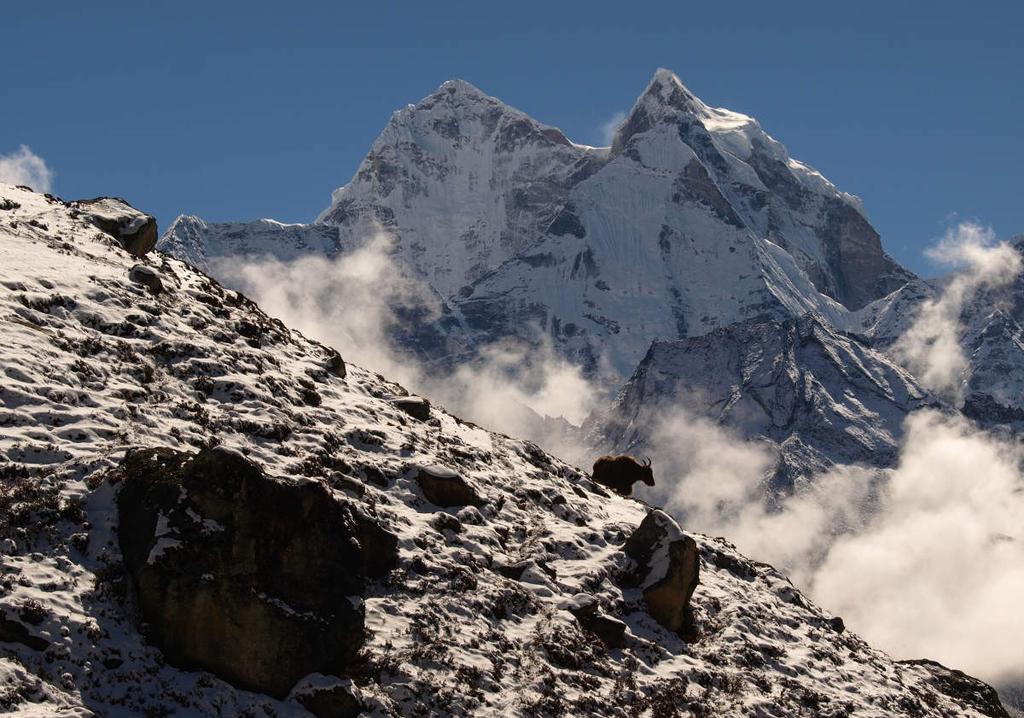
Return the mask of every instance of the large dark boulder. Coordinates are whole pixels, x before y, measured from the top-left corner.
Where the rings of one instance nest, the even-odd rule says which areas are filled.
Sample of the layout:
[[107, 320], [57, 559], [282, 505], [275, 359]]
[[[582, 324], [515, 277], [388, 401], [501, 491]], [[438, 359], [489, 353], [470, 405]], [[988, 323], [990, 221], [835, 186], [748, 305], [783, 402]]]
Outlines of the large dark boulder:
[[102, 231], [117, 239], [123, 248], [131, 254], [140, 257], [146, 254], [155, 247], [158, 237], [158, 230], [155, 218], [137, 210], [121, 198], [101, 197], [95, 199], [75, 201], [71, 205], [73, 211]]
[[347, 367], [344, 360], [338, 351], [331, 348], [329, 354], [326, 364], [327, 368], [331, 373], [340, 378], [346, 378], [347, 374]]
[[651, 510], [633, 534], [627, 539], [623, 551], [636, 563], [635, 570], [625, 577], [625, 584], [641, 587], [648, 613], [666, 629], [685, 635], [689, 627], [689, 602], [699, 581], [699, 555], [695, 540], [684, 534], [676, 522], [661, 510]]
[[130, 451], [119, 468], [124, 483], [117, 497], [120, 545], [137, 600], [151, 637], [171, 663], [185, 668], [207, 670], [240, 687], [284, 698], [297, 680], [312, 672], [341, 675], [351, 666], [365, 640], [364, 615], [360, 598], [368, 578], [387, 572], [397, 561], [397, 539], [348, 502], [336, 499], [320, 482], [282, 482], [266, 476], [258, 466], [234, 451], [214, 448], [195, 455], [164, 449]]

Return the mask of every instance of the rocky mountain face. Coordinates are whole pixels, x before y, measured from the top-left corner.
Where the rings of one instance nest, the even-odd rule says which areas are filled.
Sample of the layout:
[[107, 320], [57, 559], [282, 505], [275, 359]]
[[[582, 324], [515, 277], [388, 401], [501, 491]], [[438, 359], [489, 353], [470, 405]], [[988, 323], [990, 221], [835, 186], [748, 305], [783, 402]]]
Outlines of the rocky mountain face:
[[[0, 708], [24, 716], [245, 715], [257, 716], [566, 715], [711, 715], [1006, 716], [991, 687], [929, 661], [896, 662], [844, 629], [842, 620], [815, 606], [772, 567], [746, 559], [724, 540], [686, 532], [667, 514], [611, 492], [530, 443], [486, 431], [446, 413], [270, 318], [247, 299], [186, 264], [160, 252], [142, 253], [124, 231], [139, 214], [123, 205], [108, 208], [120, 221], [102, 230], [59, 199], [0, 184], [0, 426]], [[867, 354], [850, 345], [866, 369], [846, 380], [872, 386], [896, 403], [915, 401], [909, 381], [874, 368]], [[824, 330], [804, 324], [787, 328], [786, 352]]]
[[[1009, 425], [1019, 429], [1024, 421], [1024, 334], [1024, 275], [1018, 274], [1010, 283], [996, 287], [982, 286], [966, 297], [958, 316], [960, 345], [969, 368], [963, 379], [959, 408], [968, 416], [986, 426]], [[947, 277], [927, 282], [915, 279], [890, 295], [869, 305], [851, 316], [848, 328], [882, 351], [890, 351], [912, 324], [925, 304], [938, 301], [951, 279]], [[1009, 243], [1024, 262], [1024, 237], [1017, 237]]]
[[897, 457], [903, 422], [909, 412], [939, 403], [907, 372], [853, 336], [844, 334], [812, 315], [783, 321], [755, 320], [732, 325], [699, 337], [655, 342], [607, 412], [591, 418], [591, 443], [640, 453], [650, 448], [652, 426], [679, 406], [712, 420], [742, 436], [767, 438], [780, 447], [774, 483], [776, 490], [790, 491], [798, 478], [816, 475], [836, 464], [892, 465]]

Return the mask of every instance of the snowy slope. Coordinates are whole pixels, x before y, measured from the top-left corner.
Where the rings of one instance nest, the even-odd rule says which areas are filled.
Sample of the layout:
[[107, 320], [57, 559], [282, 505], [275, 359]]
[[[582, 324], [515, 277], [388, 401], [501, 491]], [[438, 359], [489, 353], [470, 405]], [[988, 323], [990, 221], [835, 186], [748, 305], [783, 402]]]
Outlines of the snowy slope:
[[[0, 474], [4, 478], [0, 496], [0, 631], [0, 709], [16, 715], [309, 715], [299, 703], [234, 688], [211, 674], [177, 670], [139, 632], [120, 566], [112, 471], [128, 448], [160, 446], [190, 451], [214, 444], [236, 449], [283, 482], [325, 482], [339, 501], [353, 502], [398, 536], [399, 567], [368, 588], [364, 601], [369, 639], [364, 670], [346, 685], [373, 715], [733, 715], [959, 716], [1004, 715], [988, 686], [928, 662], [895, 662], [847, 632], [770, 567], [744, 559], [724, 540], [695, 535], [700, 554], [700, 582], [692, 602], [695, 635], [689, 643], [662, 629], [647, 613], [637, 589], [624, 588], [616, 577], [630, 566], [621, 544], [647, 514], [640, 502], [609, 495], [576, 470], [526, 443], [469, 425], [434, 407], [427, 422], [414, 420], [389, 399], [403, 389], [357, 366], [343, 379], [325, 370], [331, 351], [263, 315], [256, 306], [176, 259], [157, 253], [137, 260], [58, 200], [4, 185], [0, 196], [0, 314], [5, 340], [0, 346]], [[423, 464], [447, 465], [470, 481], [485, 501], [478, 507], [444, 510], [427, 502], [411, 475]], [[581, 592], [596, 598], [603, 613], [627, 624], [623, 647], [606, 649], [564, 608], [579, 604]], [[517, 580], [496, 570], [517, 563], [526, 566]]]
[[160, 250], [186, 261], [198, 268], [209, 271], [211, 258], [272, 254], [285, 261], [311, 254], [336, 255], [342, 248], [337, 228], [321, 225], [285, 224], [268, 219], [251, 222], [231, 222], [210, 224], [195, 216], [181, 216], [176, 219], [171, 228], [160, 240]]

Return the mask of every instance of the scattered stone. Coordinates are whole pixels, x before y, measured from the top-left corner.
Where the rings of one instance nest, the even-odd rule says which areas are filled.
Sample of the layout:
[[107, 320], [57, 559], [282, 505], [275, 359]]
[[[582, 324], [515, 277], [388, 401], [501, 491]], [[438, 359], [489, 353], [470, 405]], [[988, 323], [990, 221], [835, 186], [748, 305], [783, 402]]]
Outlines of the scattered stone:
[[138, 263], [129, 270], [129, 278], [132, 282], [144, 286], [154, 295], [160, 295], [164, 290], [163, 282], [158, 272], [152, 268]]
[[304, 404], [312, 407], [316, 407], [322, 405], [322, 397], [316, 390], [311, 387], [304, 387], [300, 389], [300, 395]]
[[837, 633], [841, 634], [845, 632], [845, 625], [844, 620], [840, 617], [836, 616], [829, 619], [826, 622], [829, 628]]
[[560, 606], [573, 614], [583, 629], [594, 634], [609, 648], [621, 648], [625, 642], [625, 631], [627, 627], [625, 623], [599, 613], [600, 604], [597, 598], [588, 594], [577, 594]]
[[449, 530], [456, 534], [463, 532], [463, 527], [462, 523], [458, 518], [447, 513], [438, 513], [436, 517], [431, 522], [434, 528], [441, 532]]
[[72, 208], [78, 211], [81, 217], [101, 230], [118, 240], [123, 248], [131, 254], [142, 257], [155, 247], [158, 237], [157, 224], [154, 218], [135, 209], [123, 199], [110, 197], [101, 197], [96, 199], [75, 201], [71, 204]]
[[329, 482], [332, 487], [339, 490], [349, 491], [358, 497], [365, 496], [366, 488], [362, 482], [355, 478], [338, 472], [331, 475]]
[[389, 400], [397, 408], [414, 418], [420, 421], [427, 421], [430, 417], [430, 402], [424, 398], [413, 396], [406, 397], [396, 397]]
[[623, 551], [638, 564], [636, 571], [625, 579], [624, 583], [642, 588], [648, 612], [657, 622], [667, 629], [682, 634], [689, 630], [689, 601], [699, 581], [699, 555], [695, 541], [684, 534], [676, 522], [661, 510], [656, 509], [649, 512], [635, 532], [626, 541]]
[[559, 607], [572, 613], [575, 617], [579, 618], [583, 616], [591, 616], [596, 614], [600, 605], [598, 599], [593, 595], [582, 593], [578, 593], [560, 604]]
[[439, 466], [424, 466], [417, 469], [416, 479], [426, 499], [435, 505], [446, 508], [450, 507], [471, 505], [480, 506], [484, 503], [473, 487], [455, 471]]
[[240, 687], [283, 698], [300, 678], [312, 672], [339, 674], [350, 668], [365, 640], [363, 604], [349, 599], [363, 594], [367, 580], [388, 572], [397, 562], [397, 539], [346, 501], [337, 499], [319, 482], [286, 483], [267, 477], [258, 466], [234, 451], [214, 447], [193, 455], [162, 448], [129, 452], [119, 469], [124, 480], [117, 499], [121, 550], [143, 618], [169, 663], [186, 668], [207, 670]]
[[492, 567], [494, 571], [511, 580], [520, 581], [525, 571], [532, 563], [528, 561], [523, 561], [512, 564], [499, 564]]
[[347, 367], [342, 357], [337, 351], [332, 349], [329, 357], [326, 363], [327, 368], [331, 373], [340, 378], [345, 378], [347, 375]]

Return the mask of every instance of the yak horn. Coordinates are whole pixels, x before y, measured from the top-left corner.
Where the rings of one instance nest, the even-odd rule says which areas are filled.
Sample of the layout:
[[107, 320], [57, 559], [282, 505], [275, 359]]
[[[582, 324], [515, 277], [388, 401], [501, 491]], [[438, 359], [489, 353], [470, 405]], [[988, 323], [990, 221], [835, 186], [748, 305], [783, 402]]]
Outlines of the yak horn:
[[650, 457], [646, 456], [644, 458], [644, 466], [648, 467], [651, 465], [651, 461]]

